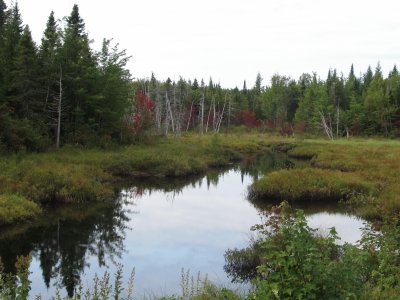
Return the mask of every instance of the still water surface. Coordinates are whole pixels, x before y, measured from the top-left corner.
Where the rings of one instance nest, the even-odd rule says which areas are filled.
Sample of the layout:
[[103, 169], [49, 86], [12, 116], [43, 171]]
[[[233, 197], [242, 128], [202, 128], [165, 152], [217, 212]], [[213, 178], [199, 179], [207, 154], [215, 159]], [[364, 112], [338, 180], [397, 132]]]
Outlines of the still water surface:
[[[122, 263], [124, 270], [124, 278], [127, 279], [132, 269], [136, 271], [135, 288], [136, 296], [180, 293], [180, 275], [183, 267], [195, 276], [200, 272], [218, 285], [231, 286], [229, 279], [223, 270], [224, 262], [224, 253], [227, 249], [247, 247], [251, 233], [250, 226], [262, 222], [262, 208], [258, 207], [246, 200], [247, 187], [258, 177], [273, 170], [285, 167], [292, 167], [293, 163], [284, 158], [270, 154], [257, 159], [252, 159], [227, 169], [211, 171], [203, 177], [183, 180], [155, 181], [135, 181], [122, 188], [119, 199], [115, 203], [61, 208], [51, 212], [36, 227], [16, 228], [0, 233], [0, 254], [8, 271], [12, 271], [16, 256], [22, 254], [33, 253], [33, 260], [31, 266], [32, 295], [41, 294], [45, 300], [54, 292], [57, 283], [63, 294], [72, 294], [76, 284], [80, 281], [85, 285], [90, 285], [92, 279], [96, 273], [101, 275], [106, 271], [114, 273], [116, 263]], [[311, 227], [320, 228], [322, 232], [334, 226], [344, 242], [356, 242], [360, 237], [360, 229], [364, 225], [361, 219], [340, 212], [338, 206], [313, 207], [304, 207]]]

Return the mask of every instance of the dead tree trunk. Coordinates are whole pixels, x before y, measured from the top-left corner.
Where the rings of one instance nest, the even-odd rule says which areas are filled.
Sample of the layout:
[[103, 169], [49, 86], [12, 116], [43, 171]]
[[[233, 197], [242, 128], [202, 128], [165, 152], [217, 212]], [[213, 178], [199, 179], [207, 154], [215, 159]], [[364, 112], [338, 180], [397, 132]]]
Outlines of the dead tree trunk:
[[205, 133], [204, 132], [204, 109], [205, 95], [203, 90], [203, 92], [201, 102], [201, 121], [200, 119], [201, 125], [201, 134]]
[[322, 113], [323, 112], [319, 112], [319, 113], [321, 117], [321, 123], [323, 128], [329, 139], [333, 140], [334, 139], [333, 136], [332, 125], [330, 121], [328, 125], [328, 123], [325, 117]]
[[59, 92], [57, 110], [57, 123], [56, 142], [56, 148], [59, 148], [60, 144], [60, 136], [61, 122], [62, 104], [62, 96], [63, 92], [62, 83], [62, 69], [60, 65], [59, 89]]
[[216, 133], [219, 133], [221, 124], [222, 122], [225, 109], [227, 98], [225, 94], [225, 99], [222, 111], [220, 117], [219, 115], [219, 120], [218, 120], [216, 129]]
[[194, 99], [191, 104], [190, 110], [189, 117], [186, 130], [187, 132], [189, 129], [191, 119], [192, 113], [194, 103]]

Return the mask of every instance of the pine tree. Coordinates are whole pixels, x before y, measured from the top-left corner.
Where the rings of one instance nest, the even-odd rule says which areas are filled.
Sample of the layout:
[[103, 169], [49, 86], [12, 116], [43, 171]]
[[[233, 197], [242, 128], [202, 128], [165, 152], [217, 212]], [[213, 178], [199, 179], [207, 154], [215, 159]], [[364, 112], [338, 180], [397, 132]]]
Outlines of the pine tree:
[[4, 61], [9, 69], [6, 71], [10, 71], [12, 67], [11, 64], [15, 55], [18, 43], [20, 38], [23, 31], [22, 22], [21, 16], [19, 10], [18, 3], [16, 3], [12, 9], [5, 15], [7, 16], [4, 26], [3, 24], [4, 46], [4, 52], [3, 50], [4, 57]]
[[46, 117], [49, 130], [54, 137], [57, 146], [59, 146], [59, 133], [58, 128], [61, 127], [61, 114], [63, 110], [62, 103], [63, 99], [62, 98], [62, 69], [60, 56], [61, 46], [61, 34], [54, 16], [53, 10], [49, 15], [45, 31], [43, 35], [39, 52], [39, 60], [41, 75], [41, 93], [40, 98], [44, 101], [43, 109], [46, 114]]
[[369, 66], [366, 72], [363, 76], [362, 88], [363, 92], [366, 92], [367, 89], [372, 80], [374, 75], [370, 66]]
[[40, 112], [42, 112], [43, 104], [38, 93], [39, 84], [37, 50], [32, 38], [28, 25], [26, 25], [18, 43], [14, 60], [14, 69], [11, 73], [11, 81], [9, 87], [9, 94], [7, 98], [9, 99], [9, 105], [17, 118], [25, 118], [39, 123], [41, 120]]
[[352, 64], [350, 71], [344, 87], [344, 97], [347, 104], [348, 102], [348, 108], [343, 114], [343, 121], [346, 131], [349, 135], [351, 133], [357, 135], [361, 133], [361, 122], [364, 118], [364, 110], [360, 85], [361, 87], [360, 81], [355, 75], [354, 71], [354, 67]]
[[2, 85], [3, 89], [0, 93], [4, 97], [8, 97], [8, 88], [10, 85], [12, 80], [11, 78], [11, 74], [15, 68], [13, 64], [17, 49], [18, 44], [23, 30], [22, 25], [22, 21], [17, 2], [12, 9], [6, 12], [5, 16], [6, 16], [5, 22], [2, 29], [3, 33], [2, 46], [1, 57], [2, 81]]
[[92, 135], [91, 131], [96, 129], [94, 110], [100, 97], [100, 88], [97, 83], [99, 74], [96, 59], [90, 47], [89, 39], [85, 31], [85, 25], [83, 20], [80, 16], [78, 6], [75, 4], [70, 16], [67, 18], [67, 22], [64, 34], [64, 42], [61, 52], [62, 66], [65, 90], [65, 101], [68, 108], [68, 122], [65, 129], [69, 134], [69, 140], [74, 142], [85, 143]]
[[4, 67], [5, 63], [4, 50], [5, 52], [4, 45], [5, 41], [4, 34], [4, 29], [7, 18], [7, 9], [6, 5], [3, 0], [0, 0], [0, 117], [2, 108], [5, 104], [4, 99], [5, 86], [4, 79], [5, 73], [6, 71]]

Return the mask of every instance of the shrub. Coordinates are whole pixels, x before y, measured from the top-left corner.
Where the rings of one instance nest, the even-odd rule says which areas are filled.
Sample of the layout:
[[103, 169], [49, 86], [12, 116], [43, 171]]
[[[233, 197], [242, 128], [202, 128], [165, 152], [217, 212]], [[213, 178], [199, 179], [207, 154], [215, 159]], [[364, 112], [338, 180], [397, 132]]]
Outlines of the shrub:
[[254, 280], [255, 290], [249, 298], [254, 299], [358, 299], [363, 289], [362, 277], [357, 263], [350, 263], [346, 248], [356, 248], [349, 245], [341, 246], [334, 243], [338, 238], [333, 227], [326, 237], [317, 236], [314, 229], [308, 227], [303, 211], [297, 210], [294, 214], [288, 209], [287, 201], [278, 206], [268, 219], [266, 223], [255, 227], [264, 237], [260, 245], [263, 250], [262, 263], [257, 269], [258, 277]]

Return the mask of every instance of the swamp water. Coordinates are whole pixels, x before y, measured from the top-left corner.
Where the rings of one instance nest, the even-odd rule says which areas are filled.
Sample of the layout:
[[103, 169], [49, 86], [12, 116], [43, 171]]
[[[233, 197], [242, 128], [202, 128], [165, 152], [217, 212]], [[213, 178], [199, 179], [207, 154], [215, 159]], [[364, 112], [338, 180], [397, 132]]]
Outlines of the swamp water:
[[[265, 209], [257, 206], [246, 200], [247, 187], [257, 178], [276, 169], [292, 167], [293, 163], [284, 157], [271, 154], [254, 159], [250, 159], [229, 168], [209, 171], [204, 177], [186, 179], [154, 180], [137, 180], [122, 188], [119, 199], [111, 204], [94, 204], [59, 208], [50, 212], [35, 225], [10, 228], [0, 233], [0, 256], [7, 272], [13, 272], [17, 255], [26, 255], [31, 253], [33, 258], [30, 268], [32, 285], [31, 298], [39, 293], [46, 300], [54, 293], [56, 284], [62, 293], [71, 295], [79, 282], [86, 286], [91, 285], [95, 273], [102, 277], [105, 271], [114, 274], [117, 264], [123, 264], [124, 284], [128, 281], [131, 271], [135, 269], [134, 293], [136, 297], [160, 295], [180, 294], [180, 285], [182, 268], [196, 278], [198, 272], [218, 285], [233, 287], [223, 269], [225, 250], [246, 247], [252, 234], [249, 227], [262, 222], [263, 218], [260, 212]], [[337, 205], [319, 207], [314, 205], [309, 207], [300, 207], [305, 210], [311, 228], [320, 228], [323, 232], [334, 226], [337, 230], [342, 242], [355, 242], [360, 238], [363, 221], [353, 216], [342, 213]]]

